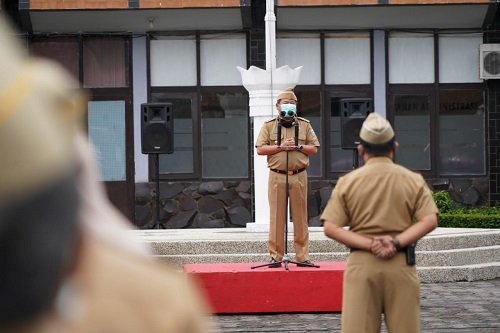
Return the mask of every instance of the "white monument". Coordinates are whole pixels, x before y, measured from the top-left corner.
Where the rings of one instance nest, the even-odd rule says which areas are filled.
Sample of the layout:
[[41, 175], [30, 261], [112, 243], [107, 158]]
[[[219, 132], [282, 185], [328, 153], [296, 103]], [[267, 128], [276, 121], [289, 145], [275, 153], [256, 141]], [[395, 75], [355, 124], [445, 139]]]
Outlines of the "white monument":
[[[274, 13], [274, 0], [266, 0], [266, 13], [265, 17], [266, 41], [266, 68], [265, 70], [252, 66], [247, 70], [238, 66], [237, 68], [241, 73], [243, 85], [249, 93], [249, 114], [253, 119], [254, 129], [253, 138], [256, 139], [264, 122], [277, 114], [275, 106], [278, 94], [288, 87], [295, 87], [299, 80], [302, 66], [292, 69], [288, 66], [283, 66], [276, 69], [276, 38], [275, 33], [276, 21], [276, 17]], [[267, 167], [267, 160], [265, 156], [259, 156], [255, 151], [254, 158], [255, 222], [247, 223], [246, 231], [251, 232], [268, 232], [270, 214], [268, 200], [268, 179], [269, 171]]]

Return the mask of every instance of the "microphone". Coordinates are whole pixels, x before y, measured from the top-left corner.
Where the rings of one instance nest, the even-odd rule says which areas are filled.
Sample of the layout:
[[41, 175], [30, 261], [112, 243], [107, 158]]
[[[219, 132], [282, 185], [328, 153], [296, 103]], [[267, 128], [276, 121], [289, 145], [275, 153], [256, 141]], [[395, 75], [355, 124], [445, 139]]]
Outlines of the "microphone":
[[299, 121], [295, 120], [295, 141], [294, 143], [295, 147], [298, 147], [298, 139], [299, 129], [298, 122]]
[[282, 126], [281, 121], [278, 121], [277, 128], [277, 145], [279, 149], [281, 146], [281, 134]]

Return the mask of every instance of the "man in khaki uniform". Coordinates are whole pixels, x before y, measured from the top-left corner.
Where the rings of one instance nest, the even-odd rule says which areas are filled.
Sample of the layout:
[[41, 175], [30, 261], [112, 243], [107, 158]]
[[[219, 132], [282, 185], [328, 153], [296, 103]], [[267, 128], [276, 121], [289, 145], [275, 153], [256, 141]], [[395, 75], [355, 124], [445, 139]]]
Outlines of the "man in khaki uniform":
[[[309, 256], [309, 239], [307, 205], [307, 194], [308, 182], [306, 169], [309, 165], [309, 155], [315, 155], [320, 145], [317, 137], [309, 121], [296, 115], [297, 98], [291, 87], [279, 94], [276, 106], [278, 116], [265, 122], [261, 129], [255, 144], [258, 155], [267, 155], [267, 164], [270, 170], [268, 185], [268, 194], [270, 209], [270, 227], [268, 244], [271, 260], [269, 267], [274, 268], [280, 267], [284, 254], [284, 230], [286, 221], [286, 177], [288, 172], [289, 193], [291, 216], [294, 227], [294, 243], [296, 259], [298, 266], [312, 266]], [[281, 138], [278, 140], [278, 132], [281, 132]], [[280, 122], [282, 130], [277, 130]]]
[[55, 64], [44, 60], [28, 59], [6, 26], [4, 17], [0, 16], [0, 133], [0, 332], [58, 333], [145, 333], [195, 333], [212, 332], [215, 327], [207, 315], [208, 309], [197, 288], [188, 277], [152, 259], [145, 247], [134, 242], [128, 235], [133, 226], [110, 204], [98, 177], [98, 172], [88, 140], [78, 128], [76, 119], [84, 115], [85, 106], [78, 91], [71, 91], [68, 87], [75, 86], [68, 74]]
[[324, 231], [327, 236], [351, 248], [343, 281], [342, 333], [372, 333], [381, 331], [381, 314], [384, 313], [386, 325], [389, 333], [420, 333], [420, 296], [419, 281], [415, 266], [407, 263], [405, 252], [407, 246], [413, 244], [437, 227], [437, 215], [438, 211], [430, 190], [422, 176], [392, 162], [398, 145], [394, 137], [394, 132], [389, 122], [375, 113], [370, 113], [363, 124], [360, 133], [361, 145], [357, 148], [365, 163], [363, 166], [343, 176], [339, 180], [321, 217], [324, 222]]

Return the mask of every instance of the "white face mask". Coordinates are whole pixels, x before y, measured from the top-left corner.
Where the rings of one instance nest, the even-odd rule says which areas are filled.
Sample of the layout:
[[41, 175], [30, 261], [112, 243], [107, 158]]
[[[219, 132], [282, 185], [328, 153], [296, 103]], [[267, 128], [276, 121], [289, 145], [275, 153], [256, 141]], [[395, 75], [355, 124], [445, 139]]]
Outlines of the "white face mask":
[[296, 105], [292, 104], [282, 104], [281, 106], [281, 110], [280, 114], [282, 117], [289, 118], [294, 117], [296, 114]]

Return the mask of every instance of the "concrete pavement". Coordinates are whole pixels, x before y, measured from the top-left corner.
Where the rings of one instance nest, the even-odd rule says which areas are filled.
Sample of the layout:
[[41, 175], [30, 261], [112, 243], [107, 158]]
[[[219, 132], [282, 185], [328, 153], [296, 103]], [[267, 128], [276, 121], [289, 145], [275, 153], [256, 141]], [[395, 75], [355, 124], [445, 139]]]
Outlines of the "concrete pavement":
[[[500, 279], [485, 281], [421, 284], [421, 333], [500, 333]], [[249, 314], [224, 315], [214, 316], [219, 325], [222, 333], [237, 332], [291, 332], [295, 333], [304, 332], [310, 333], [329, 332], [340, 332], [340, 313], [298, 313], [294, 314]], [[381, 332], [388, 332], [383, 325]], [[285, 290], [280, 292], [294, 292]]]

